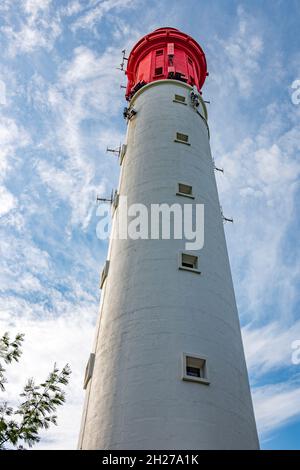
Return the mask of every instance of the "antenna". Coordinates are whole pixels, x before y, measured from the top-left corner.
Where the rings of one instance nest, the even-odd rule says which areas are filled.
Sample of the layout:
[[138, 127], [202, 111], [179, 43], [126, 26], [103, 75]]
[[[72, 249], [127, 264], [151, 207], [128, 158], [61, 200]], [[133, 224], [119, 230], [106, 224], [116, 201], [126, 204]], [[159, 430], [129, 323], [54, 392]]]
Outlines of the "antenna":
[[109, 198], [104, 198], [97, 196], [96, 201], [97, 202], [109, 202], [111, 204], [113, 203], [114, 195], [114, 191], [112, 188], [111, 197]]
[[224, 216], [222, 216], [224, 222], [228, 222], [233, 223], [233, 218], [227, 218]]
[[233, 223], [233, 218], [228, 218], [223, 215], [223, 210], [221, 205], [220, 207], [221, 215], [224, 223], [228, 222]]
[[224, 174], [224, 169], [216, 166], [215, 163], [214, 157], [213, 159], [212, 157], [214, 168], [214, 170], [221, 172]]
[[223, 168], [219, 168], [215, 166], [214, 165], [214, 170], [221, 172], [224, 174], [224, 169]]
[[126, 49], [123, 49], [122, 52], [122, 61], [119, 68], [118, 66], [117, 69], [118, 70], [124, 71], [125, 61], [128, 61], [128, 58], [126, 56]]
[[111, 148], [107, 147], [106, 150], [107, 154], [109, 152], [114, 154], [118, 156], [118, 157], [120, 156], [121, 148], [121, 142], [118, 148]]

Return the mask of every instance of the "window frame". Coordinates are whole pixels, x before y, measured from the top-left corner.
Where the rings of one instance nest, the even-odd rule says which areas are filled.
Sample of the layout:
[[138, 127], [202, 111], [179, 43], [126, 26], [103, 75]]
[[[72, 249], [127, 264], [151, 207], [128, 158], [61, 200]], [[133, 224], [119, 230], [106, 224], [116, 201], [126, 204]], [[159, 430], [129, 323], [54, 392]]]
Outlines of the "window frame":
[[109, 264], [110, 264], [109, 260], [106, 260], [101, 274], [100, 285], [100, 289], [102, 289], [106, 279], [107, 279], [109, 268]]
[[120, 165], [122, 165], [127, 149], [127, 144], [122, 144], [120, 154], [120, 159], [119, 157], [120, 163]]
[[87, 387], [92, 377], [94, 368], [95, 358], [95, 353], [90, 353], [88, 361], [86, 367], [85, 372], [83, 389], [85, 390]]
[[[155, 67], [154, 73], [154, 77], [159, 77], [164, 76], [164, 70], [163, 66], [159, 66], [161, 67]], [[161, 72], [157, 72], [159, 71], [161, 70]]]
[[[174, 96], [173, 102], [185, 105], [187, 105], [186, 98], [185, 96], [181, 95], [179, 95], [175, 93]], [[179, 99], [178, 98], [178, 97], [183, 98], [183, 100]]]
[[[190, 146], [191, 145], [189, 141], [189, 135], [181, 132], [176, 131], [176, 138], [175, 136], [174, 142], [175, 142]], [[180, 136], [183, 136], [187, 138], [185, 141], [185, 139], [181, 139]]]
[[[200, 383], [202, 384], [209, 385], [210, 383], [208, 371], [207, 358], [205, 355], [199, 354], [189, 353], [183, 352], [182, 355], [182, 380], [184, 381]], [[199, 360], [200, 360], [204, 362], [203, 366], [199, 368], [200, 371], [203, 370], [203, 377], [201, 377], [190, 375], [187, 374], [187, 362], [188, 358]], [[201, 371], [200, 374], [201, 376]]]
[[[186, 252], [181, 252], [179, 255], [179, 269], [182, 270], [189, 271], [194, 273], [201, 274], [200, 270], [199, 269], [199, 256], [194, 253], [188, 252], [184, 251]], [[184, 255], [195, 257], [197, 260], [197, 268], [193, 267], [184, 266], [182, 263], [183, 259], [182, 259]]]
[[[193, 193], [193, 188], [192, 186], [185, 183], [180, 183], [179, 181], [177, 184], [177, 188], [176, 195], [183, 197], [187, 197], [191, 199], [195, 199], [195, 197]], [[182, 191], [180, 191], [180, 186], [185, 186], [191, 188], [191, 193], [186, 193]]]

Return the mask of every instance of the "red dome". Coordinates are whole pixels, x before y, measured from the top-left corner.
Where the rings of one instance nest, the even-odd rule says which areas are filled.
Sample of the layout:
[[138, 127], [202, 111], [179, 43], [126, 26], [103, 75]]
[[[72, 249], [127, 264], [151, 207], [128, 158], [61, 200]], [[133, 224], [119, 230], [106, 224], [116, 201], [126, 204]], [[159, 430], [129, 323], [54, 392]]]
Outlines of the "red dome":
[[199, 44], [192, 38], [186, 34], [174, 28], [164, 27], [156, 30], [140, 39], [133, 48], [129, 56], [126, 73], [128, 80], [126, 92], [126, 99], [130, 99], [136, 91], [144, 85], [153, 81], [165, 79], [173, 79], [182, 81], [196, 87], [200, 91], [207, 75], [207, 67], [205, 55]]

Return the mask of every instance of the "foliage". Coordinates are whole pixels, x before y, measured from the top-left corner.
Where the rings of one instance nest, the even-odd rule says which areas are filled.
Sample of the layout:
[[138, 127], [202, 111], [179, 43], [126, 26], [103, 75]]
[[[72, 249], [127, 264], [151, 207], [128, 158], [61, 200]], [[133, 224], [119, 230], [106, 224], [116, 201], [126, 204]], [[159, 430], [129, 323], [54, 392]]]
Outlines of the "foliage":
[[[0, 449], [11, 448], [23, 449], [23, 442], [30, 447], [40, 441], [39, 432], [42, 429], [48, 429], [51, 424], [57, 424], [57, 420], [56, 411], [57, 407], [63, 404], [65, 400], [65, 393], [62, 388], [68, 384], [71, 371], [68, 364], [60, 371], [55, 364], [46, 381], [36, 386], [32, 378], [28, 380], [20, 396], [22, 400], [14, 410], [7, 402], [0, 403]], [[7, 364], [18, 360], [21, 355], [21, 346], [23, 339], [23, 335], [18, 334], [12, 342], [6, 332], [0, 340], [0, 360]], [[6, 379], [4, 375], [5, 370], [0, 361], [0, 387], [3, 392], [5, 388]]]
[[0, 340], [0, 390], [5, 392], [5, 386], [6, 380], [4, 374], [5, 370], [1, 362], [2, 361], [7, 364], [11, 363], [13, 360], [17, 362], [21, 354], [21, 344], [25, 336], [19, 333], [12, 342], [10, 339], [8, 333], [5, 333]]

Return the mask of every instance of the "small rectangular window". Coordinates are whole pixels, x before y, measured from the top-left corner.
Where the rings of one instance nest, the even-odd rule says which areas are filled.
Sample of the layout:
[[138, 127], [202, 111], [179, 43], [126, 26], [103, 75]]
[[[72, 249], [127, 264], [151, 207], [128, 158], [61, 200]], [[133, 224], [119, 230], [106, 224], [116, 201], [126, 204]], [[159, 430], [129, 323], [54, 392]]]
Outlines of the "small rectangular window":
[[125, 154], [127, 149], [127, 145], [126, 144], [122, 144], [119, 158], [120, 164], [121, 165], [122, 165]]
[[155, 76], [158, 76], [163, 74], [163, 68], [161, 67], [157, 67], [159, 68], [155, 68]]
[[189, 138], [188, 135], [186, 135], [178, 132], [177, 131], [176, 136], [175, 142], [183, 143], [187, 145], [190, 145], [189, 141], [188, 143]]
[[92, 376], [94, 367], [95, 358], [95, 354], [93, 353], [91, 353], [89, 357], [85, 371], [84, 384], [83, 388], [86, 389], [89, 382]]
[[194, 198], [192, 191], [192, 186], [187, 185], [182, 183], [178, 183], [178, 188], [177, 195], [191, 197], [189, 198]]
[[183, 103], [181, 104], [186, 104], [186, 98], [183, 96], [175, 94], [174, 99], [173, 101], [176, 102]]
[[198, 265], [198, 257], [196, 256], [191, 255], [183, 253], [182, 256], [182, 266], [187, 267], [193, 269], [197, 269]]
[[161, 49], [162, 50], [157, 50], [156, 52], [156, 56], [160, 56], [163, 55], [163, 50]]
[[207, 362], [206, 358], [196, 355], [189, 354], [183, 353], [183, 380], [190, 381], [201, 382], [199, 383], [209, 384], [207, 369]]
[[117, 208], [119, 204], [119, 195], [117, 191], [115, 191], [112, 202], [112, 208], [113, 214], [114, 212]]
[[186, 270], [194, 272], [200, 274], [200, 272], [198, 268], [198, 256], [187, 253], [181, 253], [180, 256], [179, 265], [179, 269], [184, 270]]
[[108, 275], [109, 266], [109, 262], [110, 261], [106, 260], [101, 276], [100, 283], [100, 288], [101, 290], [103, 286], [106, 279]]

